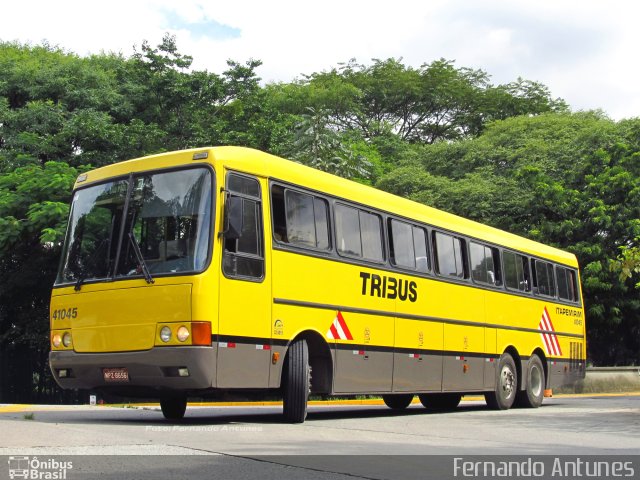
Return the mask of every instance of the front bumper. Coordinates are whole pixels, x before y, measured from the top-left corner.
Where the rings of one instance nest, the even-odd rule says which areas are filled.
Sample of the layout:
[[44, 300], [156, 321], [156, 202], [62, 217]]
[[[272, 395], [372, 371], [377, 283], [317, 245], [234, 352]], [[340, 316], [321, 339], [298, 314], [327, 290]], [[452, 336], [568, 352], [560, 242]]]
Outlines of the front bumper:
[[[215, 386], [216, 372], [216, 359], [217, 345], [209, 347], [158, 347], [143, 351], [107, 353], [77, 353], [73, 351], [51, 351], [49, 355], [50, 368], [57, 383], [64, 389], [105, 389], [126, 391], [133, 390], [160, 390], [193, 391], [210, 389]], [[129, 381], [105, 381], [103, 372], [104, 368], [127, 368]], [[179, 369], [188, 368], [189, 376], [180, 376]], [[67, 370], [67, 377], [60, 378], [60, 370]]]

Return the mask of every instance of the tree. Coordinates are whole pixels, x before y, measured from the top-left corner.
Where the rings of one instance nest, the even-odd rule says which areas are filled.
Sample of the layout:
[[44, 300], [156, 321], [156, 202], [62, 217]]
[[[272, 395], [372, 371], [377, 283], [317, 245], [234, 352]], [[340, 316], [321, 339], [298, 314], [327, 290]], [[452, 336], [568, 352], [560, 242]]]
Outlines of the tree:
[[295, 160], [321, 170], [348, 178], [367, 178], [370, 174], [371, 163], [362, 156], [354, 153], [343, 143], [338, 133], [329, 127], [328, 116], [327, 112], [309, 107], [307, 114], [303, 115], [301, 120], [296, 126], [296, 135], [291, 156]]
[[306, 77], [298, 87], [294, 102], [299, 103], [299, 98], [304, 95], [314, 108], [329, 110], [333, 124], [345, 130], [359, 130], [364, 138], [371, 139], [383, 134], [390, 129], [405, 141], [430, 144], [443, 140], [453, 140], [478, 135], [489, 121], [506, 118], [513, 115], [532, 114], [566, 110], [566, 104], [561, 100], [551, 98], [547, 88], [538, 83], [519, 79], [515, 82], [502, 86], [491, 86], [487, 72], [465, 68], [456, 68], [453, 62], [442, 59], [415, 68], [406, 66], [396, 59], [374, 60], [372, 65], [366, 66], [352, 61], [328, 72], [315, 73]]
[[[640, 274], [640, 247], [636, 245], [640, 244], [640, 237], [637, 237], [634, 242], [635, 246], [626, 246], [620, 247], [621, 251], [620, 255], [615, 260], [611, 260], [610, 265], [611, 270], [619, 273], [619, 277], [621, 281], [624, 281], [631, 278], [635, 275]], [[635, 285], [636, 289], [640, 289], [640, 280]]]

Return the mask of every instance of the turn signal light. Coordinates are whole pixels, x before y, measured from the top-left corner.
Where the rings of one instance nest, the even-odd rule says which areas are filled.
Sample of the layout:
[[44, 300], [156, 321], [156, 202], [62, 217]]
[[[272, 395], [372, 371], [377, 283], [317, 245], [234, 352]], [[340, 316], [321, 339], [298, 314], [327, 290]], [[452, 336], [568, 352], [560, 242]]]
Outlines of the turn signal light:
[[211, 322], [192, 322], [191, 325], [192, 341], [192, 345], [211, 346]]

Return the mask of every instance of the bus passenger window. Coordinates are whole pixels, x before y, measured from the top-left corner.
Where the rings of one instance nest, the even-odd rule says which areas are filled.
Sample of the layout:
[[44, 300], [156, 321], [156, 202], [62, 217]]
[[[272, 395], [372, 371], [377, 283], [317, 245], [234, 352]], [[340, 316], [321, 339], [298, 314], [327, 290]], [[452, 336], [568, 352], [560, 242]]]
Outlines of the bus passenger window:
[[562, 299], [574, 302], [578, 301], [576, 275], [575, 271], [560, 267], [556, 267], [556, 275], [558, 287], [558, 296]]
[[368, 212], [355, 208], [340, 204], [336, 204], [335, 208], [336, 234], [337, 248], [339, 253], [351, 256], [356, 256], [368, 260], [379, 262], [384, 261], [384, 256], [382, 242], [382, 221], [379, 215]]
[[362, 256], [366, 259], [377, 261], [383, 261], [384, 259], [383, 255], [381, 221], [380, 216], [360, 210], [359, 213], [362, 244]]
[[425, 273], [430, 271], [430, 260], [428, 254], [426, 238], [426, 231], [422, 228], [400, 221], [391, 218], [388, 222], [389, 228], [390, 258], [393, 265]]
[[335, 210], [336, 234], [337, 247], [338, 251], [343, 254], [362, 257], [362, 248], [360, 236], [360, 228], [358, 210], [354, 208], [348, 207], [337, 203]]
[[416, 270], [425, 273], [431, 271], [431, 266], [427, 243], [427, 232], [422, 228], [413, 226], [412, 228], [416, 265]]
[[468, 278], [466, 270], [466, 260], [464, 254], [464, 240], [439, 232], [433, 232], [437, 272], [442, 275], [456, 277], [461, 279]]
[[555, 292], [554, 271], [553, 266], [551, 263], [535, 260], [534, 262], [534, 288], [537, 287], [537, 293], [541, 295], [550, 296], [555, 296]]
[[328, 204], [324, 199], [308, 194], [282, 187], [275, 184], [272, 188], [273, 216], [273, 222], [274, 238], [281, 243], [287, 243], [292, 245], [326, 250], [330, 249], [328, 219]]
[[[264, 259], [262, 249], [262, 230], [260, 190], [260, 185], [256, 179], [230, 173], [227, 178], [227, 188], [229, 195], [225, 208], [227, 208], [226, 215], [241, 217], [228, 220], [230, 224], [243, 225], [236, 238], [224, 238], [223, 271], [228, 277], [262, 278], [264, 274]], [[241, 207], [239, 208], [231, 208], [232, 205]]]
[[470, 248], [471, 266], [473, 281], [495, 285], [502, 285], [498, 249], [472, 242], [470, 242]]
[[389, 222], [391, 235], [389, 235], [391, 263], [397, 266], [411, 269], [415, 269], [416, 263], [412, 229], [410, 224], [391, 219]]
[[527, 258], [521, 255], [511, 252], [503, 251], [503, 264], [506, 288], [513, 290], [516, 290], [524, 292], [530, 291], [529, 271]]

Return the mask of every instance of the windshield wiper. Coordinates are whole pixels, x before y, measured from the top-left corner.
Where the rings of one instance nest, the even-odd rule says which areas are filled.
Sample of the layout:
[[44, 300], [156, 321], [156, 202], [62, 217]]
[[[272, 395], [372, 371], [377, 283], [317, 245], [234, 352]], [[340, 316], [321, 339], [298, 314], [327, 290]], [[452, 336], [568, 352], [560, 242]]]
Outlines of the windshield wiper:
[[132, 245], [137, 260], [139, 264], [142, 269], [145, 279], [149, 285], [150, 284], [154, 283], [154, 280], [150, 273], [147, 265], [140, 250], [139, 245], [133, 233], [134, 232], [129, 232], [128, 235]]
[[85, 271], [81, 270], [79, 274], [76, 282], [74, 288], [75, 291], [80, 291], [83, 283], [87, 276]]

